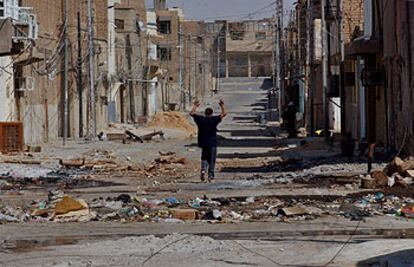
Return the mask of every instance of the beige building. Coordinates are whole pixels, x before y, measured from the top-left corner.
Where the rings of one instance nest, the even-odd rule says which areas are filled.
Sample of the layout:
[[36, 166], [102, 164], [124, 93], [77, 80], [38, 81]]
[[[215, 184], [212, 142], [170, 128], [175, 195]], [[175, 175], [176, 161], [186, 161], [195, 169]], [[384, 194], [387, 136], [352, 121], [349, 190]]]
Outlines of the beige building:
[[231, 22], [227, 23], [227, 30], [225, 38], [226, 50], [225, 49], [226, 67], [226, 77], [268, 77], [272, 75], [273, 64], [273, 60], [272, 56], [274, 48], [274, 37], [273, 32], [272, 19], [263, 19], [265, 20], [260, 20], [236, 22]]

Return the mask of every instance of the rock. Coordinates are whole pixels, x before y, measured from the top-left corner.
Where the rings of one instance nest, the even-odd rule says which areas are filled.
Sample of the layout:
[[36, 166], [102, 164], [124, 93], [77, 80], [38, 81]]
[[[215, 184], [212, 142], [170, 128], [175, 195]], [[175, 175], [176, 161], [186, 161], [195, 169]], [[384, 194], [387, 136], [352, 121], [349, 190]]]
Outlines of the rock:
[[301, 207], [292, 207], [288, 208], [285, 208], [279, 209], [278, 213], [284, 216], [293, 216], [309, 214], [309, 213], [305, 208]]
[[62, 200], [55, 204], [55, 215], [65, 214], [70, 212], [73, 211], [77, 211], [81, 210], [88, 209], [88, 206], [86, 202], [82, 200], [76, 200], [68, 196], [64, 196]]
[[376, 187], [376, 183], [374, 179], [370, 176], [365, 176], [367, 177], [362, 178], [361, 182], [363, 190], [364, 189], [375, 189]]
[[185, 221], [192, 221], [197, 219], [198, 218], [198, 214], [197, 210], [191, 209], [171, 209], [170, 211], [173, 218]]
[[78, 168], [83, 166], [84, 164], [85, 166], [85, 158], [81, 158], [79, 159], [75, 159], [63, 160], [63, 159], [59, 161], [59, 164], [62, 166], [69, 168], [74, 168], [72, 167]]
[[374, 171], [371, 173], [371, 177], [374, 179], [376, 187], [376, 188], [380, 188], [385, 187], [388, 185], [388, 176], [382, 171]]

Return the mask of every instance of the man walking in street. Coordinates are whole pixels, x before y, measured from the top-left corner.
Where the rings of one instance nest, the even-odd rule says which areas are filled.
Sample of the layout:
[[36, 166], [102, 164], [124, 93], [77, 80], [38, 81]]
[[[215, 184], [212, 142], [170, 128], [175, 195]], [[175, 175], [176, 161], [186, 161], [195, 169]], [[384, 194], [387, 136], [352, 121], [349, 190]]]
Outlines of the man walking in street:
[[219, 104], [221, 109], [221, 114], [217, 116], [213, 116], [213, 109], [207, 108], [204, 116], [196, 114], [197, 110], [201, 105], [201, 101], [195, 101], [192, 109], [190, 113], [194, 120], [198, 128], [198, 146], [202, 148], [201, 165], [201, 180], [205, 182], [206, 175], [208, 172], [208, 181], [211, 182], [215, 179], [215, 167], [217, 152], [217, 127], [222, 120], [227, 114], [225, 108], [224, 101], [221, 99]]

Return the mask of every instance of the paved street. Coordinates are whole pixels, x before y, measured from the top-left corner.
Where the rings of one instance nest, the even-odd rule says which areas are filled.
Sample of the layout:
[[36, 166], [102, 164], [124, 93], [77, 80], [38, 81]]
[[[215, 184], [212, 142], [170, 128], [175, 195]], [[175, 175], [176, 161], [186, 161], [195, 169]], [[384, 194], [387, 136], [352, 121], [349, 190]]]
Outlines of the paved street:
[[[224, 214], [231, 210], [240, 215], [227, 222], [209, 221], [177, 222], [138, 222], [121, 220], [60, 223], [53, 222], [5, 224], [0, 226], [2, 241], [0, 252], [0, 266], [94, 266], [166, 266], [241, 266], [372, 266], [364, 263], [372, 258], [373, 262], [382, 262], [385, 258], [375, 257], [387, 254], [386, 261], [393, 266], [411, 266], [410, 251], [400, 251], [413, 245], [414, 226], [412, 222], [382, 215], [354, 221], [344, 217], [323, 212], [315, 216], [296, 216], [275, 221], [272, 217], [262, 215], [249, 219], [240, 219], [244, 216], [250, 216], [270, 203], [283, 203], [281, 207], [300, 203], [308, 208], [317, 206], [322, 209], [351, 197], [356, 200], [372, 191], [357, 188], [353, 189], [334, 185], [343, 183], [344, 177], [353, 173], [363, 173], [366, 167], [363, 162], [343, 163], [338, 151], [331, 148], [318, 138], [286, 139], [286, 133], [273, 122], [267, 121], [267, 91], [263, 89], [264, 79], [229, 79], [222, 82], [222, 90], [211, 98], [205, 99], [203, 107], [212, 105], [217, 110], [218, 99], [223, 98], [228, 108], [229, 115], [219, 127], [220, 140], [218, 161], [220, 169], [215, 183], [201, 183], [198, 178], [199, 149], [193, 150], [195, 139], [168, 138], [164, 141], [134, 144], [135, 148], [126, 148], [114, 142], [87, 143], [71, 144], [72, 149], [67, 151], [74, 155], [91, 147], [116, 150], [118, 155], [127, 153], [137, 161], [143, 160], [149, 162], [158, 155], [158, 151], [172, 151], [189, 159], [191, 167], [185, 175], [178, 175], [172, 180], [163, 174], [138, 178], [129, 173], [124, 176], [92, 173], [89, 179], [96, 181], [95, 186], [76, 186], [67, 188], [64, 193], [91, 203], [98, 198], [115, 197], [122, 193], [156, 200], [171, 197], [189, 200], [205, 196], [211, 199], [230, 199], [230, 206], [216, 207]], [[7, 193], [0, 195], [0, 203], [12, 205], [45, 198], [50, 190], [58, 189], [59, 182], [46, 186], [38, 185], [22, 189], [17, 196]], [[280, 162], [293, 158], [307, 159], [308, 167], [269, 167], [272, 161]], [[253, 204], [243, 204], [236, 200], [254, 197]], [[316, 148], [303, 148], [303, 140], [312, 144], [317, 144]], [[83, 180], [85, 173], [70, 179]], [[168, 243], [172, 244], [158, 253], [154, 253]], [[320, 158], [321, 150], [326, 157]], [[105, 251], [105, 256], [100, 255], [100, 251]], [[107, 181], [112, 184], [98, 184]], [[166, 239], [159, 240], [153, 236]], [[403, 257], [406, 263], [400, 262]]]

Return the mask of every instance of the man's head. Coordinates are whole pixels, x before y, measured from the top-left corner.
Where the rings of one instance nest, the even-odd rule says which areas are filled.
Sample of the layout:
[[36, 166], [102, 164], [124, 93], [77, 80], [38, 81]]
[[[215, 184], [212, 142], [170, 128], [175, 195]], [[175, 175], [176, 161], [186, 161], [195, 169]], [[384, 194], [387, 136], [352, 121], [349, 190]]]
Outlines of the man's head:
[[205, 111], [205, 116], [207, 117], [211, 117], [213, 114], [213, 109], [211, 108], [207, 108]]

